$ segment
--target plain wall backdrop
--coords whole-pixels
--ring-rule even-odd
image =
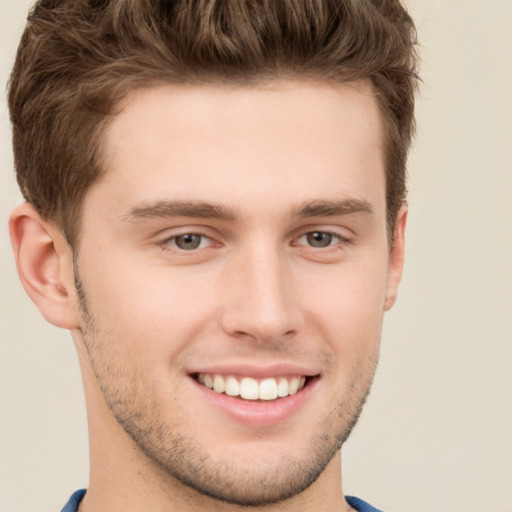
[[[344,449],[344,491],[361,497],[390,512],[475,512],[479,511],[512,512],[512,0],[406,0],[406,4],[415,19],[421,43],[423,85],[417,108],[418,134],[410,162],[410,210],[406,267],[398,302],[385,321],[381,361],[374,387],[361,421]],[[78,366],[69,334],[46,323],[25,294],[17,278],[7,231],[8,213],[20,200],[13,172],[8,115],[2,93],[0,115],[0,512],[58,512],[72,491],[88,484],[88,466],[86,418]],[[0,0],[0,82],[5,85],[29,5],[28,0]]]

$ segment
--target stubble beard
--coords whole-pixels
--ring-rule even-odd
[[[259,464],[259,461],[242,461],[213,458],[206,447],[187,434],[186,429],[165,423],[158,412],[162,407],[158,405],[152,385],[128,358],[122,360],[115,348],[122,346],[118,341],[99,334],[98,323],[90,312],[82,283],[75,266],[75,282],[82,318],[81,333],[83,342],[88,354],[91,366],[104,399],[115,419],[158,473],[171,478],[171,487],[177,482],[207,497],[223,502],[246,507],[257,507],[280,503],[304,491],[316,481],[347,439],[358,420],[372,384],[378,360],[378,347],[357,370],[348,392],[332,409],[316,430],[307,453],[280,460],[272,466]]]

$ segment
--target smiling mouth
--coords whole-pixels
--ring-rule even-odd
[[[307,384],[311,377],[297,375],[295,376],[286,376],[257,379],[250,377],[240,377],[229,375],[198,373],[194,377],[197,382],[219,394],[224,394],[231,397],[237,397],[244,400],[250,400],[254,401],[258,400],[269,401],[293,395],[302,390]]]

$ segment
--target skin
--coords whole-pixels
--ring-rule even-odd
[[[224,510],[337,511],[349,509],[342,492],[340,447],[356,421],[372,382],[378,356],[383,313],[394,303],[403,265],[406,208],[400,211],[391,248],[387,235],[381,118],[370,88],[364,84],[350,85],[281,81],[250,88],[168,86],[132,93],[106,132],[107,173],[85,196],[79,249],[73,253],[56,227],[42,220],[29,204],[20,206],[11,216],[11,234],[22,282],[45,317],[52,323],[71,330],[80,360],[88,409],[92,479],[79,511],[153,511]],[[263,426],[246,425],[230,417],[209,401],[191,374],[205,368],[242,364],[249,371],[281,363],[308,369],[316,378],[301,406],[284,420]],[[199,247],[184,251],[178,246],[186,233],[199,234]],[[326,246],[312,246],[312,232],[319,233]]]

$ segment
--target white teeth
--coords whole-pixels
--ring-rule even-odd
[[[237,379],[236,378],[232,376],[228,376],[226,380],[225,393],[229,396],[236,396],[240,395],[240,386]]]
[[[288,382],[283,376],[279,381],[277,388],[277,393],[279,397],[284,397],[288,396],[288,389],[289,387]]]
[[[200,373],[197,377],[197,381],[202,384],[220,394],[225,393],[226,395],[234,397],[239,396],[244,399],[249,400],[273,400],[295,394],[300,390],[304,388],[306,380],[306,376],[300,376],[273,378],[266,378],[260,381],[250,377],[245,377],[239,380],[234,376],[229,376],[225,377],[218,374],[206,374]]]
[[[246,377],[241,380],[240,386],[240,396],[245,399],[257,400],[259,397],[259,389],[258,382],[252,378]]]
[[[211,389],[213,389],[213,379],[211,375],[207,374],[204,375],[204,380],[205,386]]]
[[[292,377],[294,378],[290,379],[289,385],[289,389],[288,390],[290,395],[295,395],[293,394],[297,393],[299,385],[299,377]]]
[[[225,383],[223,378],[219,375],[215,375],[213,379],[213,388],[215,392],[219,393],[223,393],[225,390]]]
[[[277,392],[277,384],[275,378],[268,378],[260,382],[259,387],[259,398],[263,400],[272,400],[276,399],[278,395]]]

